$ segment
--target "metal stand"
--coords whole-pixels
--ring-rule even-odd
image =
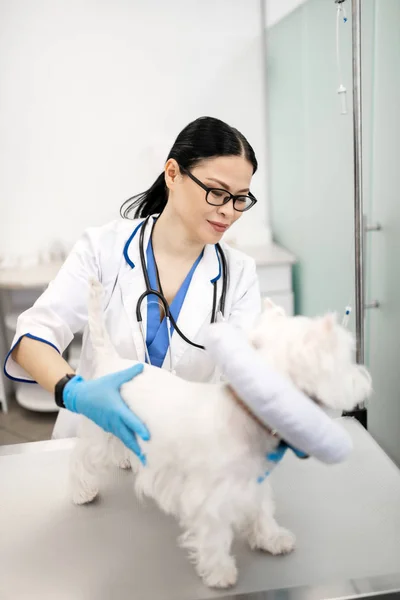
[[[362,163],[362,134],[361,71],[361,0],[352,0],[352,41],[353,63],[353,130],[354,152],[354,220],[355,242],[355,301],[356,323],[356,359],[359,364],[364,364],[364,303],[365,299],[364,292],[364,227],[363,194]]]
[[[344,417],[351,417],[355,419],[366,429],[368,429],[368,414],[366,406],[363,404],[351,411],[344,411],[343,414]]]
[[[364,286],[364,223],[363,200],[362,157],[362,112],[361,65],[361,0],[352,0],[352,62],[353,84],[353,132],[354,154],[354,221],[355,243],[355,303],[356,325],[356,359],[358,364],[364,364],[364,341],[365,305]],[[343,414],[356,418],[363,426],[367,428],[367,409],[364,402],[353,411]]]

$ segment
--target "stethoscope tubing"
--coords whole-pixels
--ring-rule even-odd
[[[171,347],[170,330],[170,323],[179,336],[188,344],[198,349],[205,350],[205,347],[190,340],[180,329],[171,313],[169,305],[165,297],[160,291],[152,289],[146,266],[144,250],[144,234],[150,218],[150,216],[145,219],[141,229],[139,239],[139,249],[142,272],[145,280],[146,289],[139,298],[136,305],[136,318],[141,328],[142,334],[146,348],[147,359],[149,359],[142,323],[141,306],[147,296],[152,295],[158,297],[164,309],[165,317],[167,322],[169,341],[169,347]],[[226,257],[220,245],[216,243],[216,247],[221,260],[222,270],[222,289],[220,301],[219,312],[224,316],[228,279],[228,271]],[[211,323],[215,323],[217,319],[217,281],[213,281],[213,301],[211,317]]]

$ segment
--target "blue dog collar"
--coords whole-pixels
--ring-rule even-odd
[[[276,449],[266,455],[266,460],[270,463],[275,467],[282,460],[286,453],[289,448],[298,458],[303,459],[308,458],[308,455],[302,451],[288,444],[284,441],[281,441]],[[264,475],[260,476],[257,480],[258,483],[262,483],[270,474],[272,469],[268,469],[270,470],[265,471]]]

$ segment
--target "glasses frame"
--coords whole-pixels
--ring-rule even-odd
[[[193,181],[203,189],[206,193],[206,201],[209,205],[216,206],[223,206],[227,204],[232,200],[233,202],[233,208],[238,212],[246,212],[256,204],[257,200],[250,191],[246,194],[239,194],[235,195],[231,193],[223,188],[210,187],[206,185],[202,182],[189,171],[179,165],[181,171],[189,177]],[[214,190],[224,192],[226,196],[221,204],[215,204],[209,201],[208,198],[209,193]],[[244,197],[249,197],[252,202],[251,204],[242,210],[236,208],[235,203],[236,200]]]

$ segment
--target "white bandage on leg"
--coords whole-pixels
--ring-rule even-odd
[[[286,442],[325,463],[338,463],[347,458],[352,448],[351,438],[344,429],[288,380],[267,366],[255,349],[251,347],[241,332],[227,323],[218,323],[210,326],[205,344],[207,350],[221,370],[226,380],[255,416],[272,429],[275,429]]]

